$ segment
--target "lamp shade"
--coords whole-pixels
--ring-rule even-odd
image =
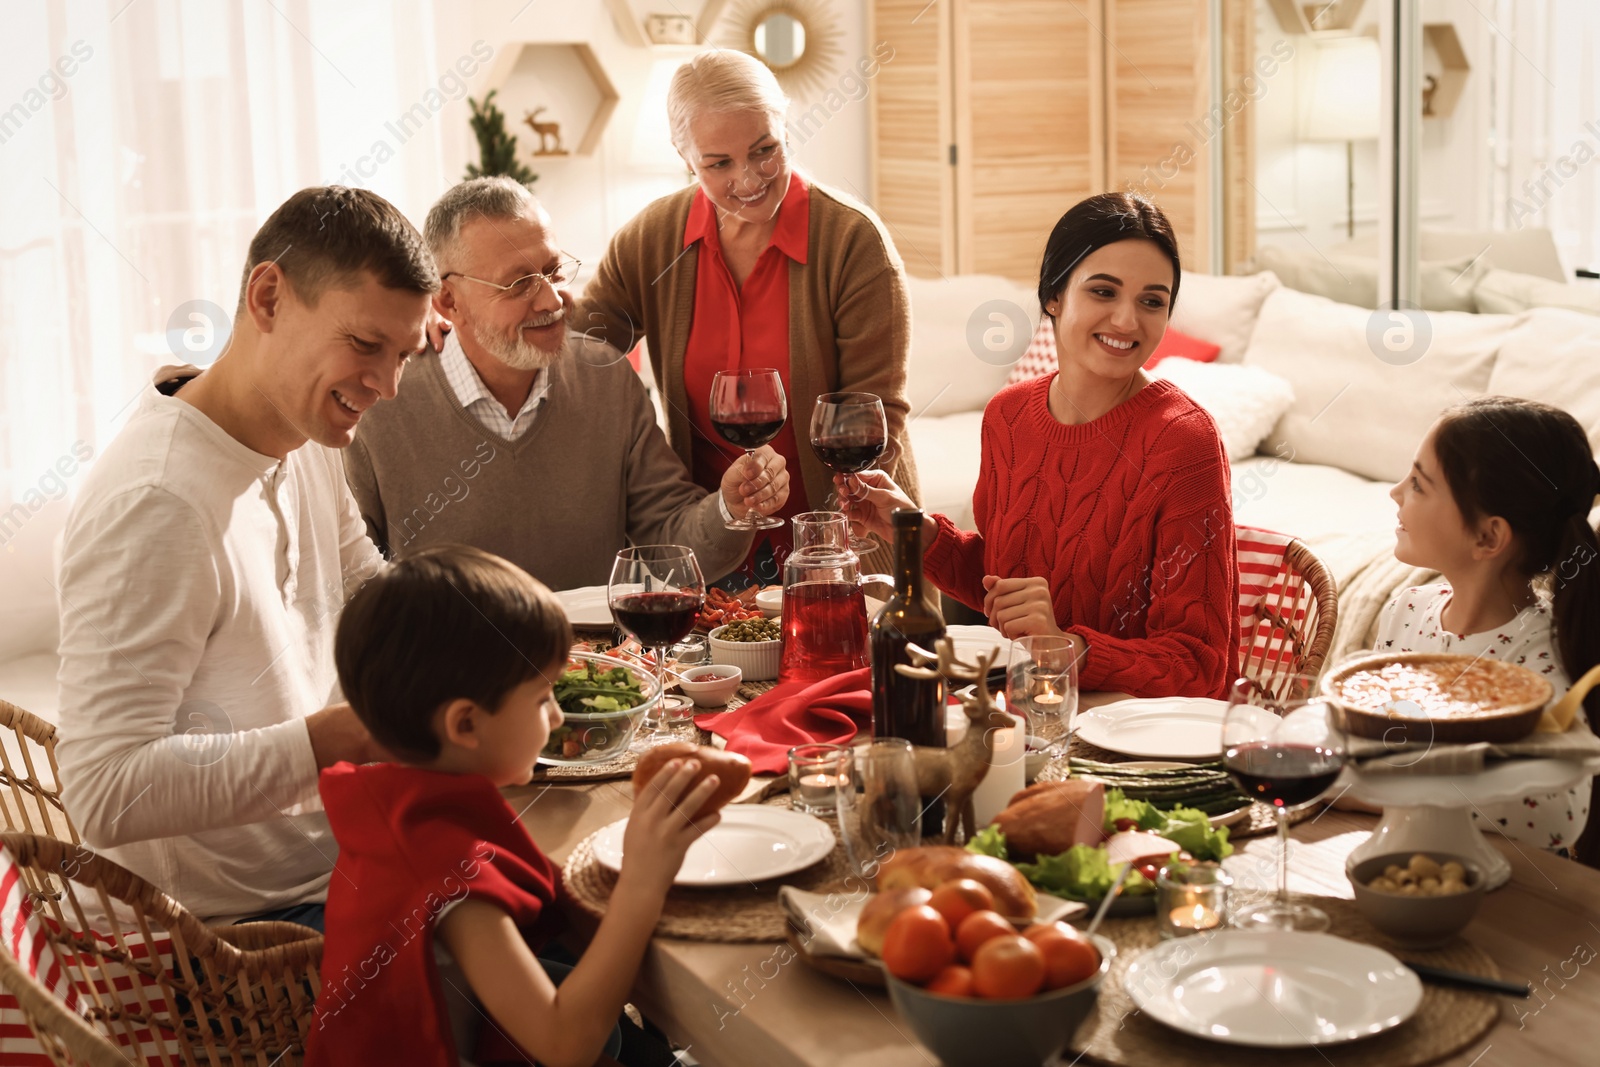
[[[1315,141],[1348,141],[1376,139],[1379,135],[1381,79],[1381,59],[1378,42],[1367,35],[1320,40],[1310,58],[1309,78],[1301,85],[1300,139]]]
[[[630,144],[628,162],[630,166],[641,170],[682,173],[687,168],[672,143],[666,103],[671,81],[678,68],[687,60],[688,56],[679,55],[657,58],[650,67]]]

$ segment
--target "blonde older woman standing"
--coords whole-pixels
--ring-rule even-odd
[[[768,68],[742,52],[716,50],[699,54],[676,72],[666,102],[673,142],[698,183],[653,202],[617,232],[579,304],[572,328],[628,352],[643,336],[665,402],[669,439],[697,483],[714,487],[741,451],[715,434],[709,416],[710,385],[717,370],[772,367],[780,371],[789,400],[789,420],[773,446],[800,475],[781,517],[825,506],[832,477],[809,446],[809,424],[816,397],[832,391],[866,391],[882,398],[888,425],[888,446],[881,465],[916,499],[916,473],[906,433],[909,309],[903,264],[879,218],[863,204],[808,179],[793,168],[785,140],[786,98]],[[750,563],[762,562],[758,579],[771,582],[763,540],[780,562],[788,547],[787,529],[759,533]],[[878,550],[875,569],[886,569],[886,549]]]

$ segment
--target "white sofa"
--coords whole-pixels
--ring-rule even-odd
[[[1341,616],[1334,654],[1367,645],[1377,612],[1395,588],[1430,576],[1399,564],[1391,557],[1396,513],[1387,491],[1409,468],[1414,449],[1439,411],[1474,395],[1503,392],[1566,407],[1588,429],[1592,445],[1600,442],[1600,317],[1543,307],[1513,315],[1427,312],[1421,326],[1432,335],[1418,359],[1383,349],[1383,330],[1397,325],[1387,315],[1288,289],[1268,272],[1242,278],[1184,274],[1171,326],[1222,346],[1218,361],[1263,369],[1290,382],[1294,401],[1251,457],[1232,463],[1235,521],[1301,536],[1329,564],[1341,589]],[[1010,373],[982,344],[973,344],[970,319],[989,319],[1003,302],[1014,303],[1036,323],[1038,304],[1031,292],[1003,278],[974,277],[912,281],[913,334],[910,381],[914,417],[909,428],[926,507],[945,512],[971,529],[971,492],[976,483],[982,408]]]

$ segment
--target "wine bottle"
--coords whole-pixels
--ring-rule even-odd
[[[894,535],[895,593],[871,621],[869,633],[873,695],[874,736],[904,738],[917,745],[944,747],[946,743],[945,691],[943,680],[922,680],[906,677],[895,670],[895,665],[911,663],[905,647],[911,642],[931,652],[946,632],[943,617],[924,589],[921,535],[923,514],[921,510],[898,509],[893,513]]]

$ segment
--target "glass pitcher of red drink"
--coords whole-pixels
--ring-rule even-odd
[[[842,512],[808,512],[792,517],[793,549],[784,566],[783,595],[783,627],[779,681],[813,681],[869,666],[868,631],[863,585],[873,581],[893,585],[890,575],[860,575],[859,558],[849,547],[849,527]]]

